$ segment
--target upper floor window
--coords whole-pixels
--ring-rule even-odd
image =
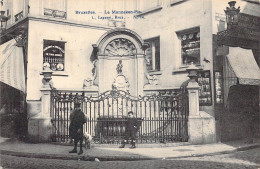
[[[184,33],[178,33],[179,38],[181,41],[181,50],[182,64],[184,65],[188,65],[192,63],[199,65],[200,63],[200,33],[198,29],[198,31],[194,30],[192,31],[187,31]]]
[[[43,53],[43,70],[45,67],[49,67],[51,70],[56,71],[64,71],[65,50],[65,42],[56,41],[48,40],[44,40]]]
[[[66,19],[67,18],[66,9],[66,0],[45,0],[44,3],[44,15],[47,16],[51,16],[57,18],[62,18]]]
[[[150,46],[146,51],[146,59],[147,63],[146,61],[147,70],[150,71],[160,70],[160,38],[158,37],[154,38],[150,39],[144,41],[147,42],[148,42]]]

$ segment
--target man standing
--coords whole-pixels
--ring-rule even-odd
[[[126,143],[127,143],[128,140],[131,139],[131,145],[133,145],[129,148],[136,148],[135,144],[136,142],[136,135],[138,128],[138,124],[137,120],[134,116],[132,111],[128,112],[128,117],[126,122],[125,135],[125,139],[122,143],[122,145],[118,148],[124,148]]]
[[[83,112],[81,111],[80,107],[80,103],[76,102],[75,104],[74,102],[74,108],[75,108],[71,114],[70,113],[70,118],[71,122],[69,128],[69,134],[72,139],[74,139],[74,149],[68,153],[77,153],[77,144],[79,140],[80,142],[80,150],[78,154],[79,155],[83,153],[82,145],[83,141],[83,125],[86,121],[85,120],[85,116]]]

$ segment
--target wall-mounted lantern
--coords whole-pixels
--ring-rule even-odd
[[[1,26],[1,30],[4,31],[6,30],[7,22],[11,17],[10,15],[8,16],[3,15],[5,14],[5,11],[0,11],[0,16]]]
[[[225,9],[227,10],[224,10],[226,15],[227,29],[231,29],[233,27],[238,25],[238,15],[240,11],[240,7],[237,8],[235,7],[236,1],[231,1],[228,3],[229,5],[230,6]]]

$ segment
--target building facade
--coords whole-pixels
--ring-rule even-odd
[[[52,69],[51,87],[61,91],[73,91],[84,92],[88,96],[97,96],[106,91],[116,89],[126,91],[135,97],[161,94],[163,92],[173,93],[187,85],[189,79],[187,68],[194,64],[199,70],[197,82],[200,86],[199,95],[199,116],[206,119],[210,119],[204,127],[209,129],[210,141],[223,140],[231,133],[236,133],[230,139],[237,138],[237,132],[228,130],[241,122],[238,121],[230,126],[226,122],[228,112],[226,108],[230,86],[224,76],[227,71],[224,64],[225,58],[229,54],[223,46],[218,44],[218,37],[217,33],[226,29],[224,9],[228,6],[228,1],[199,0],[191,1],[176,0],[164,1],[153,0],[148,3],[144,1],[114,1],[110,3],[102,0],[84,2],[86,1],[55,0],[51,1],[35,0],[20,0],[15,1],[9,0],[2,2],[2,8],[8,17],[6,30],[1,32],[1,45],[6,48],[13,38],[23,46],[23,60],[24,82],[19,81],[24,89],[26,104],[26,112],[28,120],[28,130],[30,135],[36,135],[40,128],[37,119],[44,110],[43,106],[45,94],[43,76],[43,70]],[[240,13],[256,17],[259,21],[260,14],[259,1],[238,1],[236,6],[240,6]],[[259,40],[253,40],[254,51],[252,55],[259,67]],[[148,110],[160,114],[157,103],[153,102],[156,105]],[[254,109],[259,112],[259,88],[254,97],[258,98],[258,106]],[[245,131],[249,124],[245,123]],[[149,116],[150,120],[156,116]],[[127,13],[119,11],[132,11]],[[136,105],[136,109],[142,109]],[[257,28],[255,33],[259,34]],[[194,133],[199,132],[194,129]],[[235,80],[239,78],[234,76]],[[259,76],[254,78],[258,80]],[[9,83],[1,79],[5,83]]]
[[[158,83],[154,86],[144,87],[144,91],[156,91],[159,89],[174,88],[177,80],[175,79],[180,79],[181,74],[185,74],[185,68],[193,62],[202,70],[197,82],[201,85],[200,93],[200,111],[214,117],[216,121],[217,139],[223,141],[247,137],[247,131],[252,129],[252,125],[250,129],[250,116],[248,112],[248,107],[255,112],[255,135],[259,135],[259,86],[259,47],[259,1],[237,1],[236,6],[240,6],[239,20],[238,21],[240,32],[234,35],[237,39],[230,40],[228,35],[222,39],[218,33],[227,29],[225,11],[228,5],[228,1],[174,1],[161,3],[154,7],[144,11],[141,15],[145,17],[145,20],[137,20],[134,26],[134,30],[143,37],[145,41],[149,42],[153,40],[158,40],[160,48],[160,66],[154,66],[147,74],[156,76],[156,79],[160,79]],[[239,74],[244,69],[243,76],[248,80],[238,82]],[[232,66],[227,66],[228,59],[232,54],[234,62]],[[229,90],[233,85],[240,89]],[[244,26],[248,28],[252,33],[245,31]],[[156,53],[154,53],[151,58],[156,60]],[[254,98],[255,102],[251,103],[249,98]],[[240,99],[242,90],[243,95],[247,95]],[[237,65],[245,65],[237,68]],[[234,76],[230,76],[232,70]],[[143,31],[144,26],[147,30]],[[244,43],[235,43],[238,41]],[[248,56],[246,60],[244,56]],[[249,71],[252,73],[244,73]]]

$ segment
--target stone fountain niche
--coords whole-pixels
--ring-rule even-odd
[[[147,45],[145,45],[142,39],[134,32],[128,29],[121,28],[109,31],[102,36],[99,40],[97,44],[93,45],[96,55],[94,60],[96,67],[96,75],[95,84],[98,84],[99,93],[102,93],[108,90],[116,89],[126,91],[135,96],[143,95],[143,89],[145,76],[144,71],[144,51]]]

